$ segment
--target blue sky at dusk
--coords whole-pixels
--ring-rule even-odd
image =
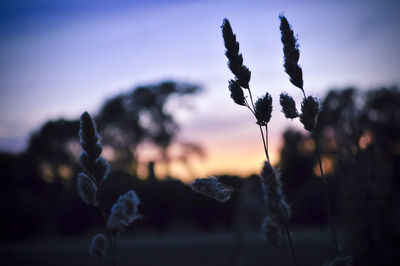
[[[209,155],[206,161],[197,163],[210,166],[203,171],[222,171],[220,160],[233,162],[243,156],[256,161],[243,174],[258,168],[263,154],[255,122],[248,111],[234,104],[229,97],[228,80],[234,76],[227,69],[220,27],[223,18],[229,18],[240,45],[245,64],[252,70],[251,86],[254,94],[260,96],[267,90],[272,94],[274,101],[274,111],[270,128],[272,149],[278,150],[280,133],[289,125],[300,127],[297,122],[286,121],[281,113],[277,100],[281,91],[285,90],[297,99],[301,99],[301,91],[292,86],[283,69],[283,55],[280,37],[278,15],[283,11],[298,36],[301,50],[300,63],[303,68],[306,92],[322,98],[329,88],[341,88],[352,85],[365,89],[377,86],[399,84],[400,80],[399,42],[400,5],[395,1],[119,1],[43,1],[0,1],[0,149],[15,150],[23,148],[28,136],[48,119],[67,118],[76,118],[85,110],[95,113],[106,98],[130,89],[136,85],[152,83],[168,79],[198,83],[204,87],[204,92],[194,97],[170,104],[177,117],[182,129],[180,138],[197,141],[203,145]],[[191,109],[180,108],[181,104]]]

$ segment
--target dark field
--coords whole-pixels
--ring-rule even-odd
[[[199,265],[234,265],[230,260],[233,253],[233,242],[234,236],[230,234],[214,234],[210,235],[190,234],[180,235],[150,236],[145,235],[120,238],[117,254],[118,265]],[[12,265],[75,265],[111,265],[111,263],[96,260],[89,256],[87,251],[90,240],[90,236],[86,238],[58,238],[26,241],[7,244],[1,243],[0,253],[1,259],[0,264],[5,266]],[[293,234],[298,260],[301,265],[321,265],[333,256],[329,231],[324,229],[294,229]],[[245,235],[243,247],[236,265],[293,265],[291,254],[286,242],[275,248],[267,246],[259,233],[249,233]]]

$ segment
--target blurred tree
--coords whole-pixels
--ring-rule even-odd
[[[400,243],[400,203],[400,90],[397,86],[389,88],[381,88],[364,92],[351,88],[329,91],[323,102],[323,110],[318,117],[317,136],[321,145],[323,167],[331,184],[329,190],[336,219],[335,223],[346,230],[355,265],[397,265],[398,255],[396,248]],[[293,223],[316,223],[325,221],[325,215],[324,206],[320,206],[322,195],[319,186],[314,183],[317,178],[308,178],[319,172],[314,170],[317,165],[313,144],[302,133],[291,130],[287,130],[284,134],[284,145],[281,152],[281,159],[280,166],[290,202],[296,202],[293,207]]]
[[[0,205],[7,214],[7,218],[3,223],[1,234],[3,238],[20,238],[32,236],[32,234],[60,233],[65,234],[75,234],[83,232],[91,225],[96,224],[98,218],[93,210],[85,208],[80,200],[75,188],[76,176],[78,168],[76,162],[81,149],[78,136],[79,128],[79,120],[71,120],[60,119],[46,122],[40,129],[31,135],[27,149],[20,154],[14,154],[0,153],[0,167],[2,171],[3,185],[0,189],[2,200]],[[117,164],[126,166],[135,164],[135,152],[139,144],[148,141],[153,143],[159,147],[164,157],[168,157],[167,150],[172,143],[178,143],[176,137],[179,128],[174,119],[173,112],[168,110],[167,105],[170,99],[187,95],[193,95],[202,89],[195,85],[170,82],[163,82],[159,84],[135,88],[131,92],[119,95],[106,101],[97,118],[101,136],[115,151]],[[124,188],[111,188],[108,194],[113,203],[121,192],[139,181],[134,176],[124,174],[124,182],[120,182]],[[179,143],[180,147],[184,150],[181,154],[201,153],[201,148],[193,143]],[[81,219],[75,219],[70,213],[78,214]]]
[[[287,129],[283,135],[284,144],[281,151],[281,160],[278,167],[281,169],[283,183],[289,202],[295,202],[292,207],[292,222],[296,224],[303,224],[307,225],[322,224],[326,222],[325,207],[324,202],[320,200],[324,197],[318,180],[314,174],[313,168],[317,160],[313,138],[308,134],[304,134],[293,129]],[[334,187],[330,187],[330,193]]]
[[[355,257],[355,265],[394,265],[393,262],[398,261],[398,251],[395,247],[400,245],[400,227],[398,223],[400,219],[400,188],[399,184],[400,168],[400,91],[398,87],[374,89],[362,95],[353,89],[348,89],[340,91],[331,91],[325,99],[324,104],[324,111],[321,113],[319,127],[324,150],[323,153],[330,155],[333,160],[335,171],[335,179],[339,186],[338,198],[345,223],[343,224],[347,227]]]
[[[32,164],[36,166],[37,174],[42,177],[44,181],[50,183],[54,181],[59,182],[68,182],[72,177],[76,159],[76,150],[79,146],[77,133],[79,130],[79,120],[73,120],[69,121],[62,119],[46,122],[39,130],[31,135],[27,149],[25,152],[25,156],[30,158]]]
[[[96,118],[100,133],[104,144],[112,147],[115,153],[115,160],[121,169],[130,169],[132,173],[136,173],[137,167],[137,149],[139,145],[144,142],[149,142],[155,145],[159,150],[161,160],[168,162],[170,157],[167,151],[173,141],[180,145],[187,153],[193,153],[202,154],[200,147],[193,143],[178,143],[175,137],[179,130],[179,126],[174,119],[173,115],[167,108],[168,100],[176,96],[192,95],[201,91],[200,87],[196,85],[169,81],[158,84],[138,87],[127,93],[121,94],[105,102]]]

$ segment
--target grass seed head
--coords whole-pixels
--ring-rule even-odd
[[[104,235],[102,234],[96,234],[92,239],[89,248],[89,254],[94,257],[98,259],[104,259],[106,256],[106,240]]]
[[[281,186],[280,174],[272,167],[268,161],[265,161],[260,175],[261,180],[264,192],[264,197],[270,216],[281,226],[285,226],[288,222],[291,216],[290,207],[286,200],[285,196],[282,191]]]
[[[284,60],[284,64],[285,72],[289,75],[291,83],[295,86],[301,89],[304,94],[303,85],[303,77],[302,70],[298,63],[300,55],[299,46],[290,25],[285,16],[281,15],[279,17],[281,22],[280,25],[281,36],[281,40],[283,44]]]
[[[281,93],[280,98],[280,104],[282,108],[282,112],[283,112],[286,118],[293,119],[299,116],[294,99],[286,93]]]
[[[142,216],[138,214],[138,205],[141,203],[135,191],[131,190],[119,197],[118,201],[112,206],[111,212],[107,222],[107,226],[113,234],[118,234],[131,224],[131,223]]]
[[[83,201],[89,204],[97,205],[97,187],[91,178],[82,172],[78,174],[77,183],[78,191]]]
[[[109,173],[110,169],[109,164],[103,157],[98,157],[95,162],[93,175],[96,182],[99,185],[104,181]]]
[[[307,96],[309,97],[303,99],[301,106],[301,110],[302,112],[300,115],[300,120],[302,124],[303,124],[305,129],[312,133],[313,133],[316,127],[318,115],[320,111],[320,105],[318,99],[314,97],[310,96]]]
[[[244,95],[243,90],[238,83],[237,80],[230,80],[229,83],[229,89],[231,93],[231,97],[234,101],[236,104],[246,106],[245,96]]]
[[[86,112],[85,112],[81,115],[80,122],[80,131],[79,133],[81,144],[84,148],[86,151],[86,147],[88,148],[92,147],[96,145],[98,141],[98,138],[96,126],[90,115]]]
[[[207,178],[198,178],[193,181],[189,186],[193,189],[192,190],[205,196],[213,199],[219,202],[224,203],[230,199],[233,191],[232,188],[229,187],[220,183],[216,177],[211,177]]]
[[[264,239],[272,246],[277,246],[281,239],[280,226],[272,220],[270,216],[266,216],[264,220],[262,226],[262,231]]]
[[[225,54],[228,59],[228,66],[229,68],[235,76],[239,85],[244,88],[249,88],[249,82],[251,78],[251,73],[249,69],[243,64],[243,59],[242,54],[239,53],[239,44],[236,40],[236,36],[233,32],[232,28],[228,19],[225,18],[221,27],[222,28],[222,32],[224,43],[226,49]]]
[[[261,126],[266,126],[269,121],[270,121],[272,113],[272,99],[271,95],[267,92],[264,97],[258,99],[255,104],[255,115],[257,119],[257,124]]]

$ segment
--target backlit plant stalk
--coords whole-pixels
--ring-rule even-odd
[[[272,245],[277,245],[280,239],[280,231],[282,230],[286,232],[295,266],[297,264],[297,259],[295,253],[293,244],[288,227],[288,223],[291,214],[290,207],[287,203],[281,188],[280,174],[270,165],[270,160],[268,152],[268,122],[270,121],[272,112],[272,96],[267,92],[254,103],[249,84],[251,76],[251,72],[243,63],[243,58],[241,53],[239,53],[239,44],[236,40],[236,35],[234,34],[228,19],[224,19],[221,27],[226,50],[225,54],[228,59],[228,66],[236,78],[229,81],[230,96],[236,104],[247,107],[255,117],[260,130],[267,161],[265,161],[260,176],[263,187],[265,197],[264,197],[269,213],[269,214],[264,220],[262,227],[265,239]],[[250,100],[250,104],[247,100],[244,94],[244,90],[247,90]],[[265,127],[265,137],[264,134],[263,127]]]
[[[282,107],[282,111],[286,118],[292,119],[299,117],[301,122],[306,130],[310,132],[315,143],[321,176],[323,183],[325,199],[329,222],[331,226],[332,235],[337,255],[338,253],[338,245],[336,232],[331,211],[330,200],[328,194],[327,181],[324,175],[319,148],[316,129],[319,114],[321,110],[320,104],[317,98],[310,96],[306,96],[303,85],[303,79],[302,70],[298,63],[300,54],[298,42],[291,27],[284,15],[279,16],[281,23],[280,22],[281,40],[283,44],[284,60],[284,64],[285,72],[289,75],[291,83],[302,91],[304,97],[301,104],[301,114],[298,113],[294,99],[286,93],[281,93],[280,98],[280,103]]]
[[[243,58],[241,53],[239,53],[239,44],[236,40],[236,36],[233,32],[230,23],[228,19],[224,19],[221,27],[225,46],[226,48],[225,54],[228,59],[228,67],[234,75],[235,79],[229,81],[229,89],[231,93],[231,98],[238,104],[247,107],[257,119],[257,123],[259,126],[266,156],[269,162],[268,145],[268,130],[267,125],[271,117],[272,107],[272,98],[268,92],[254,104],[251,90],[249,84],[251,76],[251,73],[247,66],[243,65]],[[247,90],[250,100],[250,104],[244,95],[243,89]],[[264,136],[264,132],[261,126],[265,126],[265,138]]]
[[[118,201],[114,204],[109,212],[104,207],[101,202],[101,190],[103,182],[107,178],[109,171],[109,164],[104,158],[100,156],[102,149],[99,139],[95,123],[87,112],[83,112],[80,121],[80,143],[83,149],[79,159],[80,164],[84,171],[78,174],[77,183],[78,191],[83,201],[94,206],[99,210],[103,217],[106,229],[106,236],[102,234],[97,234],[92,238],[89,249],[89,254],[96,258],[101,259],[110,258],[113,266],[117,265],[115,256],[117,239],[120,233],[135,220],[139,218],[138,209],[140,202],[135,192],[131,190],[119,197]]]

